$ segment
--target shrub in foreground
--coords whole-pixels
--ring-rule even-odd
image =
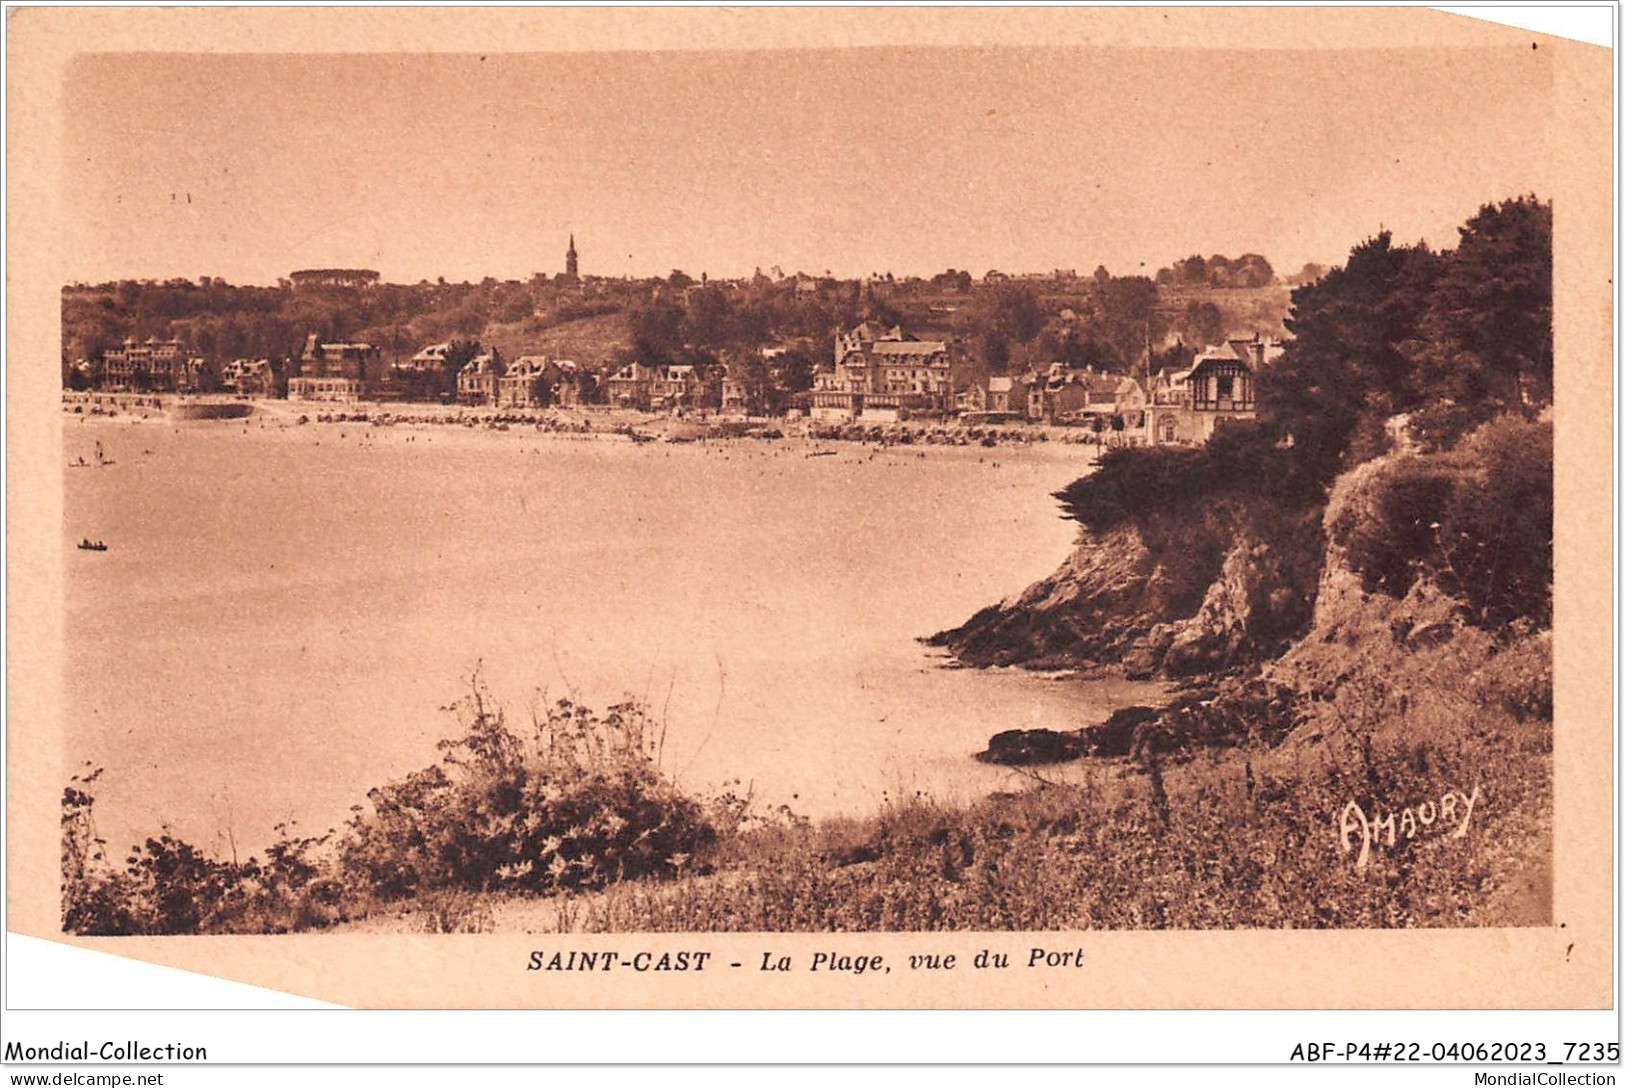
[[[700,805],[662,775],[657,765],[659,737],[641,707],[630,702],[611,707],[601,716],[566,699],[554,703],[523,732],[510,730],[503,712],[476,681],[473,691],[456,705],[466,729],[460,740],[442,743],[442,763],[370,792],[373,811],[357,813],[342,844],[343,869],[361,877],[382,899],[398,898],[437,888],[530,892],[599,888],[612,881],[672,874],[715,835]]]
[[[159,836],[132,847],[121,868],[114,865],[96,829],[92,787],[103,771],[89,770],[72,778],[62,798],[62,930],[83,935],[168,935],[192,933],[279,933],[323,927],[345,919],[344,886],[320,854],[329,837],[297,838],[288,825],[279,825],[280,839],[267,850],[265,862],[252,857],[242,863],[215,859],[165,829]]]
[[[678,789],[658,768],[659,736],[640,706],[626,702],[599,714],[567,700],[556,702],[525,731],[514,732],[479,680],[454,707],[465,729],[460,739],[442,742],[443,761],[374,790],[342,831],[315,838],[297,838],[285,824],[264,858],[240,863],[216,859],[167,831],[132,849],[121,868],[111,861],[95,828],[92,786],[101,771],[74,776],[62,799],[62,915],[64,931],[85,934],[273,933],[319,928],[365,914],[381,903],[415,898],[439,919],[436,929],[466,928],[465,895],[493,891],[532,893],[599,888],[618,880],[674,875],[716,837],[707,809]]]

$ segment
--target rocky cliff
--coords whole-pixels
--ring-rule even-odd
[[[1115,666],[1132,676],[1161,676],[1189,681],[1169,705],[1052,737],[1014,730],[990,741],[988,761],[1022,763],[1155,748],[1168,751],[1256,738],[1272,745],[1291,735],[1308,744],[1355,740],[1368,747],[1375,736],[1452,737],[1464,721],[1550,722],[1552,699],[1550,609],[1519,605],[1527,615],[1496,625],[1495,597],[1479,604],[1441,588],[1441,578],[1458,577],[1464,563],[1443,550],[1444,540],[1469,559],[1486,549],[1478,522],[1499,530],[1498,542],[1538,537],[1550,518],[1515,486],[1518,475],[1499,468],[1495,448],[1424,457],[1402,451],[1360,465],[1337,478],[1325,503],[1289,511],[1270,499],[1226,497],[1191,513],[1132,519],[1105,533],[1085,533],[1062,567],[1047,579],[932,639],[969,665],[1021,665],[1038,668]],[[1549,560],[1501,546],[1505,584],[1519,590],[1532,579],[1511,577],[1523,568],[1549,571]],[[1519,452],[1534,444],[1526,433],[1509,431],[1501,443]],[[1388,575],[1397,555],[1411,582],[1397,585]],[[1536,458],[1527,476],[1549,480],[1548,462]],[[1407,487],[1417,478],[1429,484],[1416,505]],[[1404,530],[1417,526],[1421,541],[1405,552]],[[1434,485],[1442,470],[1452,472],[1452,492]]]
[[[1054,574],[1003,603],[982,610],[960,627],[934,635],[928,642],[947,648],[967,666],[1020,665],[1035,669],[1120,665],[1132,676],[1187,676],[1223,670],[1277,654],[1309,625],[1324,546],[1318,510],[1289,514],[1268,503],[1223,499],[1188,514],[1154,516],[1129,522],[1101,534],[1084,531],[1075,550]]]

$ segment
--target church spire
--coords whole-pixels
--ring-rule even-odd
[[[578,280],[578,256],[572,231],[569,238],[569,247],[566,254],[566,264],[565,275],[568,280],[573,282]]]

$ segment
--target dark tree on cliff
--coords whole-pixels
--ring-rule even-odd
[[[1267,286],[1275,281],[1274,271],[1269,261],[1260,254],[1246,253],[1234,260],[1217,253],[1207,260],[1198,255],[1174,262],[1172,266],[1159,269],[1155,277],[1158,284],[1174,286],[1191,286],[1204,285],[1219,288],[1255,288]]]
[[[1215,280],[1215,286],[1241,288],[1257,288],[1267,286],[1275,281],[1274,271],[1269,261],[1261,255],[1253,253],[1246,253],[1228,264],[1223,281]]]
[[[1551,206],[1530,197],[1484,207],[1460,229],[1459,247],[1445,256],[1422,323],[1422,337],[1414,351],[1420,383],[1440,406],[1422,413],[1421,428],[1435,443],[1444,445],[1479,423],[1505,411],[1532,417],[1552,401],[1553,380]]]
[[[1278,435],[1290,435],[1306,464],[1327,481],[1348,462],[1365,460],[1379,451],[1382,423],[1395,413],[1415,413],[1416,430],[1435,448],[1446,448],[1478,424],[1505,412],[1534,417],[1552,399],[1551,207],[1532,198],[1486,206],[1462,228],[1458,249],[1435,255],[1424,246],[1396,247],[1387,231],[1353,249],[1346,265],[1293,292],[1293,313],[1286,324],[1293,337],[1282,359],[1260,378],[1260,413]]]
[[[1265,429],[1255,423],[1241,423],[1222,428],[1203,446],[1117,447],[1103,453],[1096,470],[1054,493],[1065,517],[1079,522],[1094,532],[1103,532],[1129,521],[1146,525],[1151,518],[1194,513],[1226,496],[1254,503],[1270,503],[1283,510],[1300,510],[1315,506],[1325,497],[1318,481],[1308,475],[1292,449],[1282,449]]]
[[[1387,231],[1354,248],[1346,265],[1292,294],[1293,313],[1286,323],[1293,337],[1280,360],[1261,376],[1259,394],[1260,415],[1277,435],[1290,436],[1298,456],[1315,475],[1327,481],[1336,474],[1362,420],[1381,422],[1393,413],[1419,407],[1422,398],[1413,379],[1414,364],[1406,351],[1418,338],[1438,260],[1425,246],[1396,247]]]

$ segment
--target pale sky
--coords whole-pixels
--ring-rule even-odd
[[[561,271],[568,233],[575,233],[585,274],[748,276],[755,267],[851,275],[1070,269],[1149,273],[1187,254],[1262,252],[1284,274],[1311,260],[1339,264],[1351,245],[1386,226],[1400,240],[1453,246],[1456,227],[1485,202],[1552,189],[1554,91],[1550,55],[1526,45],[1454,49],[1298,50],[884,48],[799,51],[444,55],[82,55],[68,67],[64,193],[70,280],[222,276],[235,283],[271,283],[294,268],[377,268],[387,281],[508,279]]]

